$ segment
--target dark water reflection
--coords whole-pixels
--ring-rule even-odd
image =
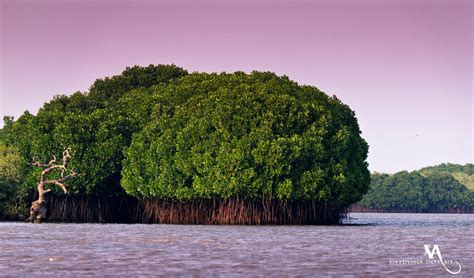
[[[0,275],[14,276],[79,275],[103,276],[110,275],[143,276],[173,275],[226,276],[230,275],[251,276],[264,275],[281,276],[388,276],[452,276],[440,265],[424,264],[396,265],[389,260],[418,259],[425,260],[424,244],[437,244],[444,258],[459,261],[462,266],[461,274],[453,277],[474,277],[474,214],[388,214],[352,213],[349,223],[358,225],[328,226],[198,226],[181,225],[53,224],[34,225],[21,223],[0,223]]]

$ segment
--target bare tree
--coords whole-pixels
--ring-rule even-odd
[[[37,185],[38,195],[39,193],[38,199],[32,203],[30,210],[30,216],[29,218],[30,222],[39,223],[46,219],[47,213],[46,215],[47,210],[45,204],[45,194],[51,191],[51,188],[45,189],[45,185],[49,184],[58,186],[67,194],[67,189],[64,183],[66,180],[77,175],[72,169],[67,170],[66,166],[67,162],[71,157],[70,153],[68,152],[72,149],[68,148],[63,151],[62,164],[57,163],[56,156],[53,155],[53,159],[47,164],[43,164],[38,162],[33,162],[33,165],[43,169],[41,173],[40,181]],[[60,178],[50,180],[46,178],[47,174],[51,173],[56,170],[56,171],[60,171]]]

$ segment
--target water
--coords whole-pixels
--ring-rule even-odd
[[[461,274],[454,277],[474,277],[474,214],[391,214],[351,213],[350,225],[336,226],[220,226],[180,225],[52,224],[0,223],[0,275],[14,276],[79,275],[100,276],[109,275],[144,276],[170,275],[227,276],[261,276],[265,275],[278,276],[388,276],[451,276],[441,264],[426,264],[424,244],[437,244],[444,260],[458,261],[462,266]],[[394,264],[393,260],[414,260],[424,263]],[[448,269],[457,270],[456,264],[448,264]]]

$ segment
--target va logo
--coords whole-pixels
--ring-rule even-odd
[[[437,255],[439,260],[442,260],[441,251],[440,253],[439,247],[438,245],[434,245],[432,249],[430,250],[431,245],[424,245],[425,251],[425,255],[426,255],[432,260],[434,259],[434,255]]]
[[[461,266],[459,262],[455,261],[453,262],[458,265],[459,269],[457,271],[453,271],[449,269],[446,265],[446,263],[443,259],[438,245],[433,245],[433,248],[431,248],[431,245],[424,245],[425,252],[425,256],[426,254],[430,260],[436,260],[435,255],[437,256],[437,260],[439,260],[441,264],[442,264],[446,271],[452,274],[459,274],[461,271]]]

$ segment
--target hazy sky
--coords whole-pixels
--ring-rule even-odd
[[[473,1],[440,0],[428,1],[217,1],[210,2],[196,1],[22,1],[0,0],[1,36],[0,67],[0,114],[18,117],[26,109],[33,113],[55,94],[87,90],[96,78],[119,74],[126,66],[173,63],[189,70],[206,72],[267,70],[286,75],[302,84],[311,84],[331,95],[335,94],[355,111],[365,138],[370,145],[369,162],[371,171],[393,172],[406,169],[411,170],[444,162],[461,163],[472,163],[474,146],[473,113]]]

